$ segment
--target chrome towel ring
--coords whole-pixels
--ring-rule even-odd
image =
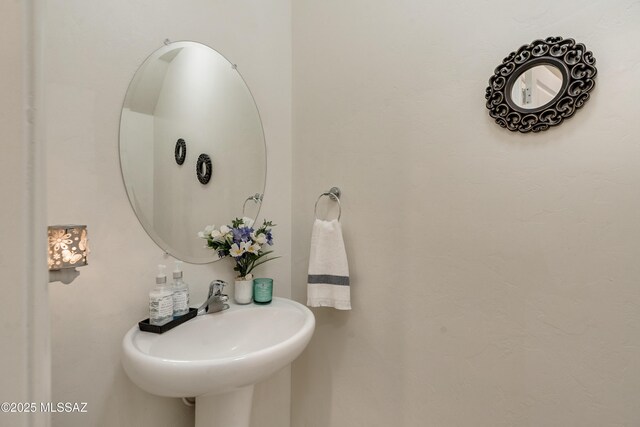
[[[341,205],[340,200],[341,190],[337,187],[332,187],[329,191],[321,194],[316,201],[314,208],[314,213],[315,219],[319,219],[317,213],[317,209],[318,203],[323,196],[327,196],[333,201],[337,202],[339,209],[337,220],[339,221],[341,217]]]
[[[256,193],[256,194],[247,198],[244,202],[242,210],[243,216],[245,216],[246,205],[248,201],[252,201],[257,204],[261,203],[263,199],[263,195],[259,193]]]

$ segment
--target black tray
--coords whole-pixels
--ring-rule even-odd
[[[146,332],[161,334],[191,319],[196,317],[198,309],[194,308],[189,308],[189,312],[184,315],[174,319],[171,321],[161,326],[155,325],[151,325],[149,322],[149,318],[139,322],[139,329]]]

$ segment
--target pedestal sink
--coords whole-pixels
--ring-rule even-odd
[[[196,397],[196,427],[248,427],[254,384],[264,380],[293,361],[304,349],[312,336],[315,325],[314,316],[308,308],[292,300],[275,297],[270,305],[232,305],[225,311],[199,316],[163,334],[156,334],[140,331],[137,325],[127,332],[123,340],[123,366],[130,379],[143,390],[155,395],[171,397]]]

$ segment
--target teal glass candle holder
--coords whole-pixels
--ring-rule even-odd
[[[256,304],[267,304],[271,303],[272,299],[273,287],[273,279],[267,278],[256,278],[253,282],[253,299]]]

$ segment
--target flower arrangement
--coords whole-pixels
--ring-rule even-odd
[[[207,240],[207,247],[217,251],[220,258],[230,256],[234,258],[236,264],[234,271],[238,272],[239,279],[248,280],[252,278],[251,272],[257,266],[280,257],[265,258],[274,251],[265,251],[264,247],[273,245],[272,229],[275,225],[270,221],[265,220],[260,228],[254,229],[252,219],[245,217],[241,219],[235,218],[230,226],[224,225],[217,229],[213,226],[207,226],[204,231],[198,232],[198,237]]]

